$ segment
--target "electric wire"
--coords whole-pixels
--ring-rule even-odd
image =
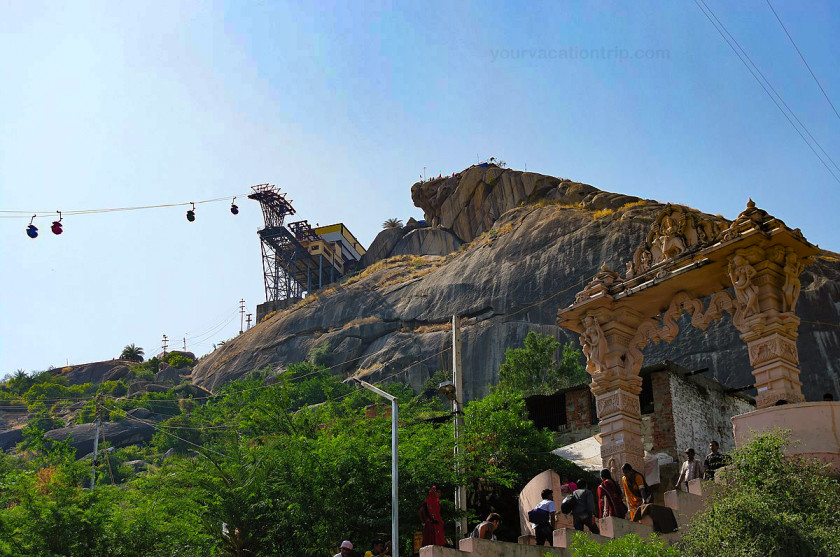
[[[815,74],[790,34],[776,11],[773,7],[769,0],[766,1],[769,7],[789,39],[794,48],[823,94],[824,97],[831,107],[838,119],[840,119],[840,113],[832,102]]]
[[[805,125],[801,121],[765,76],[748,55],[744,49],[719,20],[715,14],[710,10],[711,14],[744,55],[749,62],[783,105],[804,131],[813,142],[840,173],[840,168],[830,155],[825,151],[821,145],[813,136]]]
[[[800,129],[794,123],[776,99],[767,88],[760,78],[756,74],[750,66],[751,63],[758,70],[744,50],[743,58],[741,55],[726,35],[732,37],[732,42],[738,43],[732,36],[710,8],[706,4],[704,0],[694,0],[694,2],[729,46],[766,93],[802,139],[832,176],[834,180],[840,183],[840,178],[833,172],[831,168],[819,154],[805,137]],[[813,140],[813,137],[803,125],[806,132]],[[821,150],[825,152],[816,140],[813,142],[818,145]],[[750,61],[749,65],[744,58],[745,57]],[[791,110],[791,114],[799,121],[795,115]],[[787,106],[781,98],[778,98]],[[715,21],[719,22],[716,25]],[[720,24],[720,29],[717,25]],[[768,80],[767,85],[770,85]]]
[[[192,336],[188,336],[191,334],[188,330],[187,334],[186,339],[188,341],[202,337],[206,335],[206,334],[220,326],[219,324],[225,324],[230,318],[235,316],[241,310],[236,309],[228,314],[227,314],[213,325],[208,328],[204,329],[200,332],[192,334]]]
[[[198,449],[199,453],[206,457],[201,451],[206,451],[214,453],[222,457],[228,456],[208,447],[204,447],[174,434],[162,428],[155,424],[126,414],[126,418],[140,423],[152,428],[169,436],[179,440]]]

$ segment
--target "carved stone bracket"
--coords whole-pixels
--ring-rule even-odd
[[[783,267],[784,278],[783,293],[783,311],[794,312],[801,290],[800,276],[805,267],[814,262],[814,257],[806,257],[800,258],[792,248],[786,248],[784,252]]]
[[[586,366],[586,370],[590,375],[594,375],[603,371],[605,367],[607,348],[607,340],[596,316],[592,315],[588,315],[583,319],[584,329],[584,333],[580,336],[580,340],[583,352],[587,362]]]
[[[733,297],[727,291],[719,291],[711,297],[708,307],[704,310],[703,301],[682,290],[674,296],[667,310],[661,314],[659,319],[652,318],[645,321],[640,325],[630,342],[626,362],[626,369],[630,372],[639,373],[643,362],[643,356],[641,351],[650,342],[657,343],[661,341],[670,342],[675,338],[679,331],[676,321],[685,311],[691,315],[691,325],[704,330],[715,320],[720,319],[725,311],[732,315],[736,313]]]

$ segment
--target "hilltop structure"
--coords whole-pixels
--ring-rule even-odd
[[[262,184],[252,187],[255,192],[247,197],[260,202],[266,226],[258,231],[261,243],[266,302],[257,306],[257,323],[269,313],[284,308],[310,294],[342,278],[353,264],[361,259],[366,250],[343,223],[313,228],[306,219],[285,224],[286,216],[295,214],[295,208],[277,186]]]

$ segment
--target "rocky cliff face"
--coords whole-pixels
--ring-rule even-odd
[[[411,195],[434,229],[466,243],[449,255],[423,255],[421,238],[401,256],[383,260],[409,235],[385,230],[363,273],[271,317],[201,360],[193,373],[194,382],[211,389],[259,367],[282,365],[306,359],[316,352],[339,373],[357,372],[374,380],[389,378],[404,380],[417,387],[437,369],[451,369],[449,323],[453,314],[462,316],[464,382],[467,398],[481,397],[496,380],[506,347],[519,346],[529,330],[537,330],[578,346],[578,337],[556,326],[557,309],[567,306],[603,263],[622,270],[664,205],[601,191],[591,186],[562,179],[492,167],[473,167],[453,177],[414,184]],[[828,252],[804,272],[797,314],[802,317],[799,344],[804,390],[809,399],[820,398],[825,391],[838,395],[840,343],[839,259]],[[746,349],[726,318],[704,331],[685,326],[673,344],[649,347],[645,352],[647,364],[669,359],[692,368],[710,367],[710,373],[731,387],[752,383]],[[442,238],[431,243],[441,247]]]

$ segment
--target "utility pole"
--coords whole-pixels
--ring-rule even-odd
[[[243,333],[244,318],[245,308],[245,300],[241,299],[239,303],[240,305],[240,329],[239,334]]]
[[[96,410],[95,433],[93,444],[93,453],[91,479],[91,490],[95,488],[97,460],[98,456],[98,443],[101,425],[101,393],[97,395],[95,400]]]
[[[185,353],[187,349],[186,346],[186,338],[184,335],[183,340],[183,350]]]
[[[168,339],[167,335],[164,334],[162,338],[163,359],[165,360],[166,358],[166,352],[168,345]]]
[[[250,314],[246,314],[246,319],[247,329],[245,330],[249,330],[251,327],[252,314],[248,313]]]
[[[458,461],[460,436],[464,429],[463,412],[463,393],[461,347],[462,342],[459,317],[455,314],[452,319],[453,365],[453,382],[455,386],[455,396],[452,402],[452,411],[454,418],[454,451],[456,467],[456,473],[460,472]],[[466,486],[460,485],[456,487],[455,504],[456,510],[466,511]],[[456,524],[456,540],[460,540],[467,535],[467,528],[466,517],[462,516]]]

